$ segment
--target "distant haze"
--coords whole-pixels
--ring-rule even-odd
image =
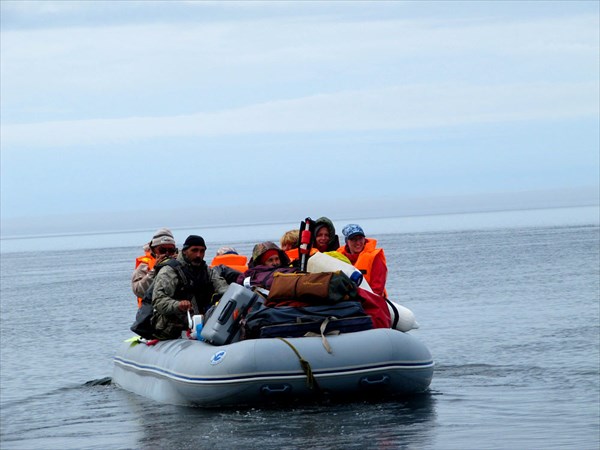
[[[333,2],[89,1],[2,1],[0,7],[0,214],[2,236],[235,224],[297,221],[306,216],[340,218],[383,217],[598,204],[600,180],[600,1],[337,1]]]
[[[444,214],[569,207],[574,206],[595,206],[600,204],[600,196],[597,188],[582,188],[569,190],[516,192],[512,193],[492,193],[483,195],[418,198],[392,198],[384,196],[372,199],[346,198],[325,202],[292,201],[265,209],[258,205],[232,205],[228,207],[204,207],[197,205],[179,209],[138,211],[117,211],[102,213],[21,218],[3,221],[2,237],[32,235],[111,232],[146,229],[151,231],[164,226],[172,228],[202,228],[220,226],[280,223],[298,223],[306,217],[316,218],[326,216],[337,221]]]

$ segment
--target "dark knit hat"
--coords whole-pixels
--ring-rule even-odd
[[[182,249],[185,250],[190,247],[195,246],[202,246],[206,248],[206,245],[204,240],[201,236],[195,235],[191,235],[189,236],[188,236],[183,245]]]

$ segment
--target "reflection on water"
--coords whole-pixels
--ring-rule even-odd
[[[289,449],[306,448],[366,448],[403,448],[408,441],[414,449],[432,446],[436,418],[435,409],[435,397],[428,392],[408,399],[383,402],[357,402],[316,404],[291,407],[275,407],[236,409],[205,409],[152,404],[134,395],[130,400],[132,409],[141,415],[139,420],[140,438],[135,447],[174,448],[223,448],[224,442],[230,442],[233,448]],[[160,415],[160,426],[151,418],[156,414]]]
[[[403,448],[409,441],[414,448],[429,448],[434,440],[436,417],[436,395],[430,392],[386,401],[332,401],[328,399],[314,403],[260,407],[203,409],[162,404],[112,386],[109,377],[87,381],[82,385],[59,389],[3,404],[2,448],[21,449],[68,449],[145,448],[168,449],[229,448],[293,449],[302,448],[366,448]]]

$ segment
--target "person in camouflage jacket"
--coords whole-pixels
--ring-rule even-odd
[[[181,332],[188,327],[187,311],[202,315],[228,288],[228,283],[204,262],[206,247],[203,237],[191,235],[186,240],[176,260],[171,260],[163,266],[155,277],[152,294],[152,305],[154,310],[152,320],[155,330],[155,336],[159,339],[175,339],[181,337]]]

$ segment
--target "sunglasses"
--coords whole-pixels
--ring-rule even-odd
[[[176,253],[177,252],[177,248],[171,248],[159,247],[155,249],[158,254],[167,254],[172,255]]]

